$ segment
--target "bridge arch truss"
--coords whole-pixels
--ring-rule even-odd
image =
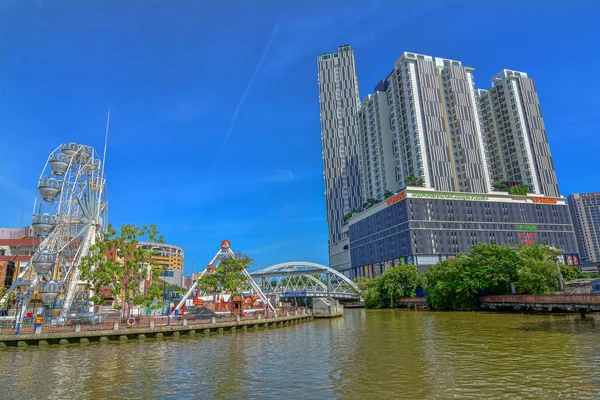
[[[355,300],[360,299],[360,290],[351,280],[341,273],[326,266],[311,262],[294,261],[281,263],[250,273],[265,294],[275,294],[284,297],[329,297],[341,300]]]

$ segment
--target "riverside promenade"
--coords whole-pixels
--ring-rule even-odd
[[[234,333],[251,329],[283,327],[313,320],[313,314],[302,309],[290,312],[286,312],[283,316],[270,318],[252,317],[232,317],[225,320],[218,318],[214,318],[207,320],[199,320],[179,318],[168,321],[166,317],[140,319],[130,327],[125,320],[117,321],[108,321],[99,325],[79,325],[56,327],[43,327],[41,333],[0,334],[0,348],[55,345],[86,344],[96,342],[113,342],[133,340],[159,339],[167,337],[194,336],[198,334],[208,335],[214,333],[220,334],[226,332]]]
[[[589,312],[596,312],[600,311],[600,294],[572,294],[570,295],[558,294],[552,295],[501,295],[479,296],[479,308],[483,310],[498,311],[542,311],[549,312],[553,311],[566,312],[578,312],[583,316]],[[426,300],[423,296],[413,298],[404,298],[396,299],[395,304],[396,307],[418,308],[427,308]]]

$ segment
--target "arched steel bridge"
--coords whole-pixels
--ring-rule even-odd
[[[294,261],[278,264],[250,273],[265,294],[276,294],[282,297],[329,297],[341,300],[360,300],[360,291],[356,285],[344,275],[326,266],[312,262]]]

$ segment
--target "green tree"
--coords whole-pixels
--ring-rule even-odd
[[[373,198],[368,198],[364,204],[363,203],[363,208],[365,209],[369,208],[375,204],[377,204],[379,201],[377,199]]]
[[[527,194],[529,191],[529,187],[525,185],[514,185],[516,186],[511,186],[509,189],[509,194],[514,195],[527,195]]]
[[[381,290],[381,297],[389,302],[389,306],[393,308],[395,299],[409,297],[411,298],[416,296],[416,290],[418,287],[423,285],[423,278],[416,265],[400,263],[400,265],[389,268],[378,278],[381,282],[379,283]]]
[[[519,252],[519,256],[521,260],[517,272],[517,279],[515,286],[518,294],[550,294],[558,290],[558,266],[556,262],[557,257],[560,255],[560,251],[549,246],[541,244],[535,245],[522,245],[518,247]]]
[[[503,295],[511,293],[511,283],[515,284],[516,291],[520,294],[546,294],[554,292],[558,287],[558,268],[556,261],[559,251],[543,244],[527,245],[502,245],[480,243],[471,247],[469,255],[460,255],[455,259],[445,260],[430,268],[425,272],[426,282],[427,302],[430,307],[436,309],[446,309],[465,310],[472,309],[477,306],[478,296],[483,293]]]
[[[517,245],[499,245],[492,243],[478,243],[469,249],[469,259],[472,278],[481,281],[481,287],[491,294],[506,294],[511,293],[511,288],[510,284],[515,281],[517,270],[520,260]]]
[[[198,280],[198,286],[200,290],[209,293],[213,293],[221,291],[233,294],[240,293],[248,288],[248,282],[246,277],[242,271],[250,266],[254,265],[252,258],[242,253],[236,253],[235,257],[230,257],[223,259],[213,271],[205,274]]]
[[[187,290],[186,289],[175,284],[171,284],[167,282],[164,281],[165,277],[162,277],[158,279],[160,279],[161,283],[160,283],[162,288],[170,294],[174,294],[176,297],[180,297],[184,295],[185,294]]]
[[[405,186],[424,186],[425,182],[421,177],[417,177],[413,175],[409,175],[404,179]]]
[[[353,216],[356,211],[354,210],[351,211],[343,216],[343,222],[344,224]]]
[[[8,288],[4,286],[4,283],[2,282],[0,282],[0,300],[2,300],[4,296],[5,296],[8,291]]]
[[[508,192],[509,191],[509,187],[506,183],[502,182],[498,182],[493,184],[493,188],[498,191],[504,191]]]
[[[393,196],[394,196],[394,192],[387,190],[385,190],[384,193],[384,199],[387,199]]]
[[[417,266],[403,263],[399,265],[389,268],[381,275],[371,279],[362,277],[356,278],[355,282],[361,291],[365,304],[365,308],[382,308],[388,306],[393,308],[395,299],[406,297],[415,297],[417,288],[423,285],[423,277],[418,271]]]
[[[364,302],[366,308],[382,308],[386,306],[382,298],[381,293],[381,280],[377,277],[372,279],[363,277],[359,277],[354,280],[358,287],[361,291]]]
[[[577,279],[587,278],[586,277],[581,271],[579,268],[567,265],[560,265],[560,270],[564,280],[566,282]]]
[[[155,225],[144,226],[140,228],[134,225],[127,224],[121,226],[120,231],[116,231],[110,224],[103,239],[97,242],[91,247],[89,256],[83,257],[79,266],[82,280],[87,281],[87,288],[93,291],[91,300],[96,304],[102,305],[105,299],[104,292],[108,290],[114,299],[118,298],[121,304],[116,304],[114,308],[119,309],[126,303],[131,313],[133,306],[161,307],[154,301],[162,297],[162,282],[158,279],[164,270],[151,258],[157,253],[150,248],[140,245],[140,242],[164,243],[164,238],[159,233]]]
[[[467,310],[473,309],[477,304],[477,295],[483,288],[483,284],[480,277],[480,271],[474,270],[470,256],[460,255],[456,259],[448,260],[444,260],[428,269],[425,273],[427,300],[427,304],[434,309],[444,309]]]

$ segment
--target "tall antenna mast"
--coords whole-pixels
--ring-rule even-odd
[[[106,156],[107,146],[109,128],[110,116],[110,107],[108,110],[107,122],[106,125],[105,140],[103,156],[101,177],[103,180],[104,176],[104,172]]]
[[[106,156],[107,148],[108,137],[110,118],[110,109],[109,107],[108,111],[106,127],[104,148],[103,152],[102,167],[100,178],[101,182],[101,190],[105,192],[105,178],[104,173]],[[108,218],[108,207],[106,204],[106,218]],[[99,218],[100,208],[98,208],[98,213],[97,218]]]

